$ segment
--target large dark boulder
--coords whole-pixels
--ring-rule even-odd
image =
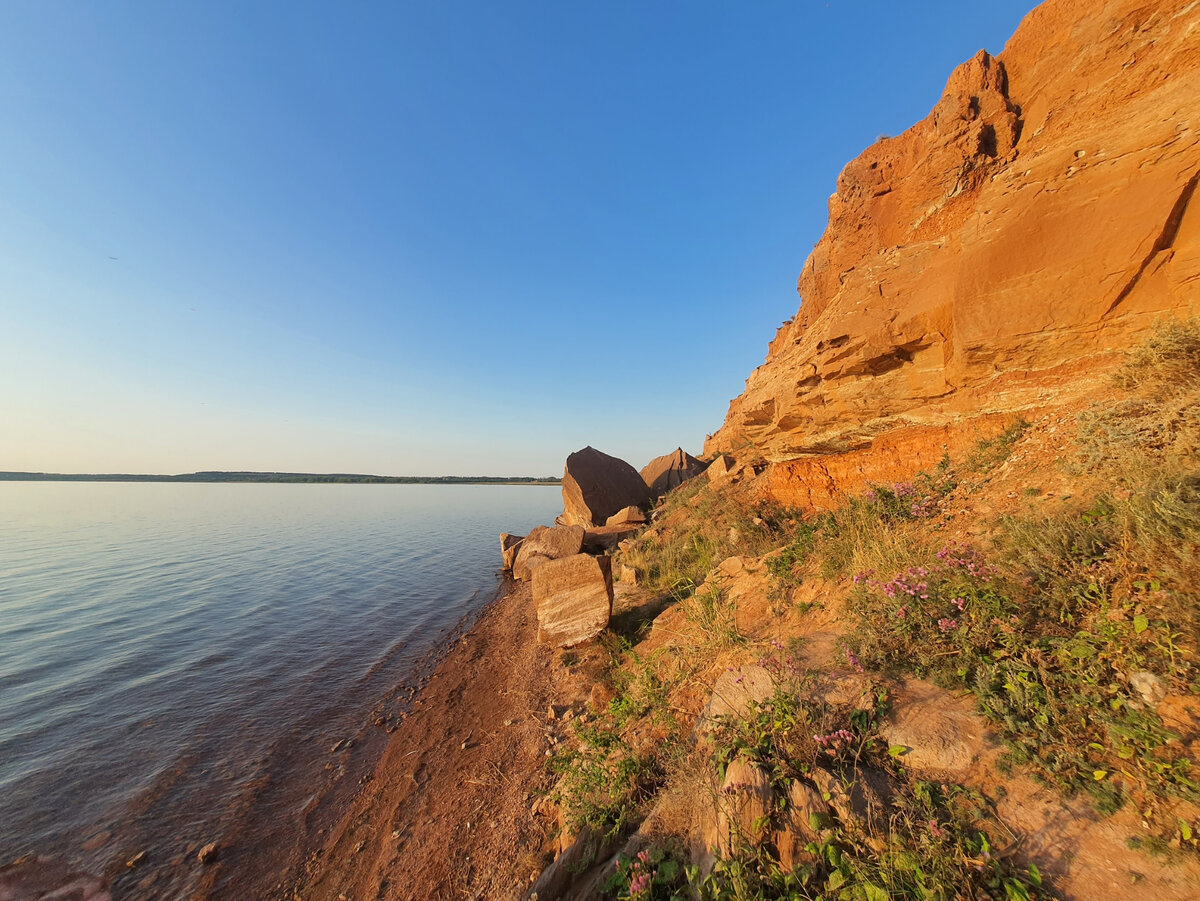
[[[704,463],[677,447],[674,452],[655,458],[641,470],[641,477],[655,497],[659,497],[691,478],[703,472],[706,467]]]
[[[650,501],[649,490],[637,471],[624,461],[601,452],[589,446],[572,454],[567,458],[562,484],[564,512],[561,518],[565,524],[583,526],[587,528],[604,525],[609,517],[628,506],[640,506]]]

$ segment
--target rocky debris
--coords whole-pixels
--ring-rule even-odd
[[[209,842],[202,847],[197,854],[197,860],[202,863],[207,864],[215,861],[219,853],[219,848],[216,842]]]
[[[708,728],[717,716],[729,716],[741,719],[750,715],[753,706],[770,698],[775,690],[774,679],[765,668],[757,664],[748,664],[740,667],[728,669],[718,677],[714,685],[711,697],[697,721],[697,728]]]
[[[710,484],[719,485],[729,482],[732,477],[734,462],[730,457],[723,455],[719,455],[709,464],[706,470]]]
[[[970,769],[983,748],[983,726],[969,701],[956,699],[946,691],[922,680],[909,680],[903,684],[894,697],[892,712],[880,728],[880,734],[891,745],[905,748],[898,758],[906,766],[919,771],[953,774],[960,774]]]
[[[500,538],[503,566],[503,570],[512,570],[516,559],[517,554],[525,536],[514,535],[509,533],[501,533]]]
[[[521,543],[516,555],[513,566],[513,574],[516,579],[526,581],[530,579],[533,570],[546,561],[569,557],[580,553],[583,547],[584,529],[579,526],[558,526],[552,527],[538,526],[532,530]]]
[[[768,774],[758,767],[739,758],[729,763],[717,802],[715,847],[725,856],[756,846],[767,836],[767,826],[773,805],[773,793]]]
[[[613,589],[610,558],[579,555],[542,563],[533,570],[532,589],[537,613],[539,642],[569,647],[595,637],[607,626],[612,613]]]
[[[585,827],[578,836],[573,837],[553,861],[540,875],[526,897],[532,901],[555,901],[569,896],[580,873],[592,866],[609,848],[610,843],[593,829]]]
[[[819,793],[814,788],[799,780],[794,780],[789,787],[787,804],[782,814],[774,840],[783,869],[789,870],[814,861],[815,857],[805,849],[808,844],[818,840],[821,820],[827,818],[827,809]]]
[[[605,526],[632,524],[640,525],[646,523],[646,517],[643,511],[639,507],[630,505],[624,508],[606,519]]]
[[[589,552],[600,553],[618,546],[621,541],[634,535],[641,527],[636,524],[619,524],[602,526],[585,530],[583,541],[583,548]]]
[[[628,506],[640,506],[650,501],[649,491],[638,472],[626,462],[601,452],[589,446],[568,455],[562,481],[562,492],[564,504],[563,522],[591,528],[605,523],[609,517]]]
[[[620,567],[618,575],[618,581],[635,586],[641,583],[641,575],[637,568],[623,563]]]
[[[641,471],[641,476],[653,495],[657,498],[704,471],[706,467],[704,463],[679,448],[671,453],[658,457],[650,461]]]
[[[705,442],[704,456],[752,446],[773,464],[769,490],[778,501],[794,506],[829,507],[867,482],[901,481],[999,430],[1012,416],[1087,394],[1162,315],[1187,314],[1200,268],[1200,206],[1193,197],[1200,180],[1200,131],[1187,115],[1200,91],[1192,8],[1180,2],[1050,0],[1031,12],[998,57],[981,52],[955,70],[930,115],[898,136],[881,139],[843,169],[830,202],[827,229],[803,267],[798,286],[803,303],[771,340],[766,361],[749,376],[744,394],[732,401],[723,426]]]

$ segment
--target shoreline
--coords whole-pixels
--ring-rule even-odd
[[[280,803],[255,803],[242,821],[226,837],[226,849],[191,897],[217,900],[228,897],[265,898],[325,897],[302,887],[318,876],[324,880],[324,861],[331,857],[330,839],[344,831],[344,824],[372,794],[372,789],[392,756],[407,756],[429,736],[420,733],[421,716],[440,703],[447,721],[452,721],[456,703],[436,696],[431,686],[460,669],[463,650],[468,652],[481,635],[494,629],[494,621],[521,590],[508,579],[500,576],[484,604],[468,612],[440,635],[403,678],[361,713],[358,727],[312,757],[326,756],[325,771],[334,775],[320,788],[303,784],[304,776],[319,772],[319,760],[284,762],[275,768],[278,784],[274,790],[299,800],[300,806],[284,804],[296,813],[283,823],[276,817]]]
[[[531,880],[545,863],[540,851],[544,832],[531,809],[531,800],[547,787],[543,764],[549,743],[541,720],[553,697],[552,650],[536,642],[536,623],[529,586],[504,578],[495,598],[451,634],[391,735],[380,732],[387,741],[372,762],[366,759],[341,814],[324,823],[311,822],[303,832],[301,857],[292,863],[284,880],[250,897],[321,899],[380,897],[408,898],[495,897]],[[212,899],[256,888],[233,877],[213,886]]]

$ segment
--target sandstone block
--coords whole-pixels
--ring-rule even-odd
[[[542,563],[533,570],[532,585],[538,620],[538,641],[564,647],[568,647],[593,638],[607,626],[612,613],[613,589],[610,558],[580,554],[574,556]]]
[[[520,546],[524,539],[524,536],[513,535],[508,533],[501,533],[500,538],[503,566],[504,570],[512,570]]]
[[[644,524],[646,521],[646,516],[639,507],[631,505],[622,509],[608,518],[605,523],[606,526],[633,524]]]
[[[881,736],[890,744],[906,748],[898,759],[907,766],[917,770],[953,773],[968,771],[983,749],[983,731],[982,722],[969,703],[956,698],[937,686],[918,680],[908,680],[895,695],[893,710],[880,729]]]
[[[698,721],[700,727],[709,727],[716,716],[731,716],[739,719],[748,716],[754,704],[763,702],[773,695],[775,687],[773,677],[765,668],[757,664],[750,664],[734,669],[729,669],[718,677],[711,696]]]
[[[732,459],[724,455],[720,455],[713,460],[708,466],[706,470],[710,484],[722,484],[730,480],[733,474],[733,463]]]
[[[787,806],[781,818],[780,827],[775,836],[775,842],[781,863],[786,870],[814,861],[814,856],[806,850],[807,845],[817,839],[819,831],[812,824],[827,815],[827,810],[819,792],[804,782],[795,779],[789,787]]]
[[[591,527],[605,523],[609,517],[628,506],[638,506],[650,502],[649,490],[636,470],[626,462],[588,446],[567,457],[562,484],[564,506],[563,521],[569,524]]]
[[[662,495],[705,470],[705,464],[678,447],[674,452],[655,458],[641,470],[641,477],[656,498]]]
[[[716,820],[717,846],[724,857],[758,845],[766,836],[767,824],[773,805],[773,793],[768,775],[762,769],[739,758],[727,765],[725,778],[717,800],[718,808]]]
[[[578,554],[582,549],[584,534],[584,528],[577,526],[560,526],[552,527],[538,526],[530,532],[522,542],[514,560],[513,573],[515,578],[526,581],[530,579],[532,570],[539,562],[536,558],[543,560],[564,558]]]

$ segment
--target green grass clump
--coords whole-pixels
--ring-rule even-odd
[[[1092,495],[1050,515],[1011,517],[992,522],[995,537],[986,548],[945,544],[935,555],[911,542],[912,557],[886,569],[858,571],[847,607],[854,627],[848,643],[866,665],[929,676],[949,686],[973,690],[980,708],[999,725],[1010,747],[1009,759],[1063,789],[1089,792],[1105,812],[1134,797],[1151,821],[1176,798],[1200,800],[1200,768],[1154,710],[1162,696],[1200,694],[1200,670],[1196,658],[1200,627],[1200,478],[1191,442],[1179,440],[1189,419],[1180,413],[1200,398],[1200,327],[1194,322],[1170,324],[1133,355],[1116,380],[1135,395],[1089,413],[1081,422],[1081,476]],[[856,559],[891,559],[895,535],[871,536],[875,550],[856,550]],[[972,456],[997,466],[996,447],[1012,447],[1007,437]]]
[[[784,803],[791,780],[813,780],[815,786],[832,779],[832,790],[845,799],[873,797],[864,815],[818,814],[809,824],[815,836],[806,849],[806,861],[793,869],[783,867],[770,841],[737,840],[728,854],[716,860],[710,874],[671,858],[663,849],[649,849],[640,861],[623,861],[608,888],[617,899],[702,899],[706,901],[750,901],[754,899],[877,899],[1046,898],[1037,869],[1020,870],[992,842],[989,833],[1002,834],[1007,842],[1014,840],[981,797],[959,786],[911,780],[875,727],[886,708],[886,694],[876,691],[874,708],[836,706],[804,697],[805,679],[780,651],[759,662],[771,669],[779,688],[773,697],[754,707],[746,719],[724,719],[712,739],[713,763],[720,773],[734,758],[749,761],[769,775],[776,801],[762,830],[772,836],[776,818],[786,815]],[[869,785],[879,784],[883,776],[893,789],[885,803]]]
[[[642,658],[624,639],[608,638],[609,665],[605,676],[614,695],[605,708],[589,710],[585,721],[575,723],[573,741],[567,742],[547,761],[548,770],[559,779],[554,794],[564,810],[568,827],[577,833],[587,829],[609,842],[639,823],[648,803],[662,785],[672,758],[681,751],[682,728],[666,697],[670,687],[664,680],[655,659]],[[637,732],[655,734],[655,741],[637,741]]]
[[[639,569],[649,589],[674,597],[685,595],[701,585],[715,566],[733,555],[759,556],[782,545],[798,518],[794,513],[776,504],[752,496],[736,487],[715,491],[701,478],[693,478],[668,494],[654,526],[640,534],[621,552],[620,561]]]

